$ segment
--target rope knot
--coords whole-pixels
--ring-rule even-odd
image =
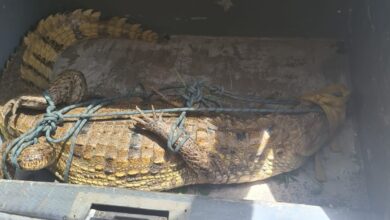
[[[50,136],[52,134],[57,130],[57,126],[63,123],[64,119],[64,117],[62,113],[58,111],[54,111],[54,112],[45,113],[43,118],[40,122],[39,124],[43,127],[42,131],[46,132],[46,136]]]
[[[202,101],[203,99],[203,93],[202,91],[203,87],[203,83],[199,81],[197,81],[190,86],[186,87],[183,97],[186,101],[186,106],[188,107],[192,107],[193,105],[198,103]]]
[[[45,113],[42,121],[50,124],[54,123],[55,124],[62,124],[64,121],[64,117],[62,113],[58,111],[53,111],[55,112]]]

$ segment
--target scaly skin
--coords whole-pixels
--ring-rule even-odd
[[[185,128],[191,137],[176,155],[164,149],[170,127],[176,118],[166,117],[162,120],[152,119],[147,116],[124,120],[99,120],[91,121],[79,135],[76,142],[75,156],[70,170],[69,183],[124,187],[142,190],[164,190],[191,184],[209,183],[214,184],[224,184],[248,182],[262,180],[298,168],[326,142],[336,127],[341,123],[345,113],[345,103],[348,93],[343,87],[332,87],[303,97],[318,104],[323,108],[325,113],[311,113],[296,115],[289,115],[271,114],[264,116],[253,115],[240,117],[221,115],[214,117],[188,117]],[[18,161],[23,169],[34,170],[43,168],[54,158],[59,158],[49,167],[59,179],[63,179],[66,160],[68,159],[70,143],[52,145],[54,151],[50,152],[50,148],[43,138],[39,138],[39,143],[28,148],[21,154]],[[43,114],[33,114],[27,111],[21,111],[9,124],[12,134],[16,136],[28,130]],[[133,109],[141,103],[130,102],[103,107],[98,112],[113,112]],[[74,122],[66,121],[63,125],[59,126],[54,137],[61,137]],[[70,114],[82,113],[84,108],[71,110]],[[136,126],[144,130],[136,130]]]
[[[214,184],[247,182],[265,179],[300,167],[305,160],[319,149],[338,125],[342,122],[345,112],[345,103],[348,92],[342,87],[330,87],[321,91],[304,96],[303,99],[320,105],[325,113],[312,113],[297,115],[286,115],[270,114],[266,116],[251,115],[250,117],[235,118],[224,115],[217,117],[188,118],[185,127],[191,137],[176,155],[164,149],[170,127],[175,118],[160,120],[150,120],[147,115],[142,119],[108,121],[104,120],[91,121],[79,135],[76,142],[75,157],[72,162],[69,178],[69,183],[125,187],[142,190],[164,190],[191,184],[210,183]],[[63,179],[66,162],[69,156],[70,143],[48,145],[43,138],[39,138],[39,143],[24,150],[18,159],[21,169],[36,170],[49,166],[58,178]],[[24,107],[38,109],[44,107],[45,100],[40,96],[21,96],[18,102],[22,111],[14,112],[16,117],[10,117],[6,124],[7,129],[3,129],[2,133],[7,135],[9,140],[25,132],[42,117],[42,113],[33,113]],[[67,71],[58,78],[48,90],[56,104],[80,101],[86,92],[86,85],[82,74],[75,71]],[[126,104],[107,106],[97,112],[106,112],[121,111],[135,108],[135,100]],[[61,137],[74,122],[67,121],[58,128],[54,137]],[[13,107],[6,104],[6,109],[1,109],[3,121]],[[82,113],[84,108],[71,110],[70,114]],[[135,120],[144,131],[135,131]]]
[[[281,173],[293,170],[301,166],[309,155],[301,154],[301,152],[315,152],[328,138],[327,119],[322,113],[310,113],[302,115],[281,115],[255,116],[240,118],[230,117],[226,115],[215,117],[188,117],[185,127],[192,139],[176,154],[164,149],[167,134],[175,118],[164,117],[163,121],[157,121],[153,128],[153,122],[137,125],[147,130],[143,132],[134,130],[135,120],[91,121],[77,138],[75,154],[71,167],[69,179],[69,183],[124,187],[142,190],[164,190],[191,184],[209,183],[213,184],[249,182],[268,178]],[[34,170],[44,160],[51,160],[52,156],[37,157],[40,153],[31,153],[38,149],[47,149],[41,145],[47,145],[44,138],[39,138],[39,144],[31,146],[28,153],[24,152],[20,157],[20,165],[25,169]],[[62,144],[54,144],[53,148],[58,159],[50,168],[56,176],[62,179],[69,150],[70,140],[62,148]],[[41,114],[29,114],[21,112],[18,116],[13,127],[17,134],[22,134],[41,118]],[[103,108],[97,112],[107,112],[135,109],[135,104],[123,104]],[[60,137],[74,122],[66,122],[58,128],[55,137]],[[70,114],[83,113],[83,107],[70,111]],[[204,166],[201,170],[193,164]]]
[[[29,33],[24,38],[23,43],[12,56],[8,60],[3,72],[0,76],[0,107],[12,102],[15,107],[13,112],[14,114],[20,101],[24,101],[25,107],[37,108],[31,100],[23,99],[22,95],[29,97],[34,95],[38,97],[45,90],[49,88],[49,86],[57,76],[53,72],[53,66],[63,51],[80,41],[97,38],[121,38],[155,43],[159,38],[157,34],[150,30],[143,30],[140,24],[131,24],[126,21],[126,18],[116,17],[106,20],[100,20],[101,13],[92,9],[84,10],[79,9],[69,13],[57,13],[39,21],[36,29]],[[75,100],[84,98],[80,96],[72,99]],[[4,124],[0,124],[0,129],[4,128]],[[69,101],[61,100],[65,103],[70,103]],[[29,106],[27,102],[31,102],[33,104]],[[60,95],[56,98],[63,99]],[[43,103],[40,99],[38,103]],[[38,106],[40,110],[43,106]],[[42,97],[37,98],[42,99]]]
[[[176,155],[164,149],[168,129],[175,118],[166,118],[162,121],[139,119],[139,127],[145,129],[140,133],[133,131],[135,120],[92,121],[78,137],[75,155],[70,171],[69,182],[74,183],[125,187],[143,190],[163,190],[191,184],[206,183],[236,183],[260,180],[298,168],[307,158],[316,152],[342,121],[345,113],[345,104],[347,93],[341,89],[341,96],[334,95],[334,90],[320,92],[304,97],[304,100],[316,103],[324,109],[326,117],[320,113],[312,113],[301,115],[274,115],[237,118],[226,116],[193,118],[189,117],[186,124],[186,128],[192,138]],[[8,64],[1,81],[1,90],[6,92],[1,94],[0,112],[6,102],[15,97],[26,96],[15,100],[23,107],[33,107],[42,108],[42,97],[31,94],[40,94],[41,89],[47,89],[53,78],[52,66],[61,52],[79,40],[101,37],[124,37],[152,42],[157,41],[157,35],[151,31],[142,31],[138,25],[126,24],[123,18],[114,18],[108,21],[99,21],[100,12],[75,10],[75,12],[51,16],[41,21],[36,29],[26,37],[22,46]],[[55,144],[51,147],[40,137],[39,143],[24,150],[19,158],[19,162],[23,169],[36,170],[51,164],[50,169],[62,180],[69,151],[69,141],[63,145]],[[17,117],[10,117],[11,123],[4,124],[5,115],[1,116],[0,128],[9,141],[27,130],[43,115],[29,110],[16,112],[16,108],[11,108]],[[66,103],[82,99],[83,89],[67,92],[60,89],[54,92],[54,100]],[[107,112],[134,109],[135,105],[130,103],[101,108],[98,112]],[[56,136],[61,136],[73,122],[66,122],[56,131]],[[80,107],[70,113],[79,113],[84,110]],[[75,85],[70,81],[65,81],[69,85]]]
[[[23,41],[22,50],[22,62],[20,66],[20,73],[23,80],[30,82],[35,86],[42,89],[47,89],[50,83],[53,79],[53,65],[61,53],[67,48],[81,40],[85,40],[97,38],[122,38],[134,40],[140,40],[152,43],[158,41],[158,35],[154,32],[150,30],[142,30],[139,24],[131,24],[127,23],[126,18],[114,17],[105,21],[100,20],[101,13],[92,9],[83,11],[79,9],[69,13],[61,13],[53,15],[41,20],[35,30],[27,34]]]

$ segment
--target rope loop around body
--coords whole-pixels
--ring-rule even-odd
[[[185,100],[185,106],[187,107],[191,107],[203,100],[202,86],[203,88],[202,82],[198,81],[196,81],[196,82],[186,88],[184,93],[182,96]]]
[[[38,143],[38,137],[44,136],[48,143],[59,143],[68,141],[72,137],[69,156],[66,165],[64,178],[66,183],[70,167],[73,158],[73,154],[75,145],[75,140],[78,134],[90,118],[80,117],[75,123],[62,137],[56,138],[53,136],[57,130],[57,126],[64,122],[64,114],[72,109],[83,106],[88,106],[84,113],[87,116],[92,114],[97,110],[106,104],[110,103],[111,99],[109,101],[105,99],[103,100],[97,100],[71,105],[56,111],[56,107],[50,96],[45,92],[43,95],[45,98],[48,105],[42,119],[31,129],[9,143],[2,155],[2,170],[5,177],[11,180],[11,176],[6,165],[7,156],[10,154],[11,165],[16,168],[20,168],[19,164],[17,160],[23,150],[30,146]]]
[[[69,173],[73,158],[74,149],[76,144],[76,140],[78,135],[91,118],[103,117],[112,119],[127,116],[139,115],[140,111],[129,111],[105,113],[96,113],[97,110],[106,105],[125,98],[136,97],[142,97],[146,94],[131,93],[125,96],[88,101],[69,105],[63,108],[58,110],[50,96],[46,91],[43,95],[46,100],[48,105],[42,119],[32,128],[23,134],[8,143],[2,157],[2,170],[5,177],[11,179],[11,176],[7,169],[6,162],[9,154],[12,167],[20,168],[17,159],[23,150],[30,146],[38,143],[40,137],[44,137],[49,144],[63,143],[70,140],[69,158],[67,159],[64,174],[64,181],[68,182]],[[181,94],[176,94],[183,98],[185,107],[179,108],[172,108],[152,110],[146,110],[142,113],[181,113],[176,120],[171,126],[168,137],[167,143],[167,147],[170,151],[175,152],[179,151],[190,138],[184,127],[187,112],[204,112],[227,113],[248,113],[267,114],[272,113],[295,114],[299,114],[311,112],[322,112],[321,108],[314,106],[310,108],[295,108],[292,104],[296,100],[288,100],[284,101],[261,99],[257,97],[241,97],[224,90],[223,87],[207,86],[201,81],[197,81],[184,89]],[[234,108],[222,107],[219,101],[220,96],[224,96],[243,101],[257,101],[263,103],[276,103],[285,107],[269,108]],[[70,118],[77,118],[76,122],[66,131],[62,137],[54,137],[58,126]],[[66,114],[71,110],[80,107],[85,107],[83,114]],[[211,95],[205,95],[205,89],[211,90]]]
[[[173,152],[177,152],[182,148],[185,143],[190,137],[185,130],[184,126],[186,113],[184,110],[171,126],[168,137],[167,144],[167,148]],[[176,143],[183,135],[184,137],[180,142]],[[173,146],[175,145],[176,147]]]
[[[186,111],[183,111],[180,115],[176,120],[174,124],[172,124],[168,137],[167,144],[167,148],[174,152],[178,152],[190,138],[186,131],[184,127],[186,116]],[[184,93],[185,94],[181,96],[185,99],[185,107],[192,107],[196,104],[203,104],[206,106],[210,106],[206,103],[209,101],[204,99],[203,94],[203,83],[200,81],[196,81],[191,85],[186,88]],[[180,142],[177,141],[183,136]]]

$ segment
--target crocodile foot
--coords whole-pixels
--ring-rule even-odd
[[[13,134],[12,128],[11,130],[9,126],[11,122],[15,122],[16,116],[17,118],[17,113],[18,109],[23,108],[25,108],[37,110],[41,110],[45,109],[46,105],[46,100],[41,96],[20,96],[20,97],[9,100],[4,106],[2,112],[2,117],[4,120],[4,124],[10,134]]]
[[[202,179],[207,179],[208,181],[222,183],[226,182],[228,178],[228,172],[226,166],[221,159],[220,155],[203,149],[188,135],[186,131],[179,132],[175,135],[171,135],[172,130],[172,126],[166,123],[162,119],[162,113],[158,118],[153,107],[153,117],[148,116],[140,109],[137,106],[136,108],[141,114],[142,118],[136,117],[131,118],[136,121],[136,126],[150,132],[155,135],[161,138],[163,141],[168,142],[168,139],[172,136],[177,136],[172,142],[172,149],[178,149],[177,151],[186,164]]]

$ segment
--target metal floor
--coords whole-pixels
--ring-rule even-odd
[[[203,196],[179,195],[164,193],[134,191],[118,188],[91,187],[79,185],[41,183],[37,182],[33,183],[16,181],[0,180],[0,198],[8,198],[6,203],[2,203],[0,207],[0,219],[26,220],[31,219],[70,219],[97,220],[120,219],[156,219],[161,220],[168,219],[173,220],[196,219],[230,220],[282,219],[296,220],[305,219],[328,220],[353,220],[380,219],[377,215],[359,210],[337,209],[306,205],[279,203],[274,203],[259,201],[235,201],[220,199],[215,199]],[[107,213],[104,218],[101,213]]]

